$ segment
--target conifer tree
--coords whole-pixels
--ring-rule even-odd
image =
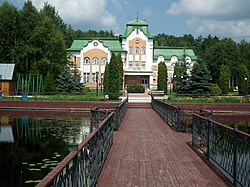
[[[104,90],[104,94],[108,94],[109,90],[109,63],[106,63],[104,75],[103,84]]]
[[[238,68],[238,86],[239,94],[244,95],[248,93],[248,86],[249,82],[248,78],[249,80],[248,70],[245,64],[240,64]]]
[[[72,87],[71,92],[78,93],[78,94],[82,92],[81,91],[83,90],[83,84],[81,82],[81,76],[78,70],[76,65],[74,63],[73,68],[71,71]]]
[[[118,53],[116,57],[117,63],[117,67],[118,65],[117,71],[119,75],[120,87],[120,91],[123,87],[123,78],[124,72],[123,67],[123,63],[120,52],[119,55]]]
[[[218,85],[220,88],[222,92],[222,94],[228,94],[229,90],[229,84],[230,74],[230,70],[229,66],[222,64],[220,68],[219,77]]]
[[[167,68],[164,62],[160,62],[158,65],[158,74],[157,89],[159,90],[163,90],[166,95],[167,92],[167,80],[168,76],[167,72]]]
[[[209,72],[207,67],[206,64],[202,63],[196,63],[193,67],[192,71],[192,75],[191,79],[190,88],[192,94],[208,94],[210,93],[211,83],[210,84],[211,79],[210,72]]]
[[[117,73],[117,63],[116,56],[113,52],[110,60],[109,69],[109,78],[108,91],[109,99],[112,100],[118,100],[119,98],[120,82],[120,75],[121,74]]]
[[[61,73],[56,80],[57,80],[58,86],[58,91],[62,93],[70,93],[71,91],[72,81],[71,76],[70,69],[68,65],[66,65],[63,69]]]

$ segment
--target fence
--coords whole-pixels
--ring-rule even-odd
[[[178,107],[170,105],[166,103],[160,101],[156,99],[152,96],[152,107],[155,112],[157,112],[160,117],[167,123],[171,126],[175,128],[176,130],[180,132],[184,132],[191,131],[191,128],[192,112],[184,111],[185,110],[180,110]]]
[[[91,121],[92,131],[88,137],[79,145],[76,145],[75,150],[73,151],[57,166],[36,186],[39,187],[83,187],[90,187],[95,186],[104,163],[107,157],[112,145],[113,141],[113,132],[114,128],[119,128],[121,122],[126,112],[128,99],[127,99],[119,105],[115,111],[106,111],[106,115],[109,113],[108,117],[103,120],[103,115],[100,114],[105,111],[101,111],[97,108],[91,109]]]
[[[232,182],[237,186],[242,186],[249,187],[250,185],[250,134],[248,134],[238,130],[237,128],[232,128],[219,123],[209,119],[196,114],[194,114],[192,124],[193,128],[192,137],[192,142],[193,146],[196,146],[199,150],[203,152],[207,159],[216,167]]]

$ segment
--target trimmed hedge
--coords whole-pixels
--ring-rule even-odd
[[[131,84],[133,85],[128,85],[127,90],[128,93],[144,93],[145,92],[145,88],[141,85],[137,85]]]

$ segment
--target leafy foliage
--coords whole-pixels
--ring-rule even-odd
[[[221,95],[222,91],[221,90],[217,84],[211,84],[210,93],[210,94],[214,96],[218,96]]]
[[[78,94],[83,90],[83,86],[82,83],[80,83],[81,78],[78,72],[78,71],[74,65],[74,69],[71,72],[70,65],[66,65],[57,79],[58,87],[58,91],[62,93],[78,93]]]
[[[222,92],[222,94],[228,94],[229,90],[229,86],[230,74],[230,70],[229,66],[222,64],[220,68],[219,76],[218,85]]]
[[[249,80],[248,80],[249,78],[247,66],[243,64],[240,64],[238,68],[238,86],[239,94],[243,94],[244,95],[248,93]]]
[[[190,88],[192,94],[209,94],[210,90],[210,85],[211,87],[210,80],[211,78],[210,73],[207,68],[206,64],[202,63],[196,63],[193,68],[192,73],[191,79]]]
[[[119,74],[120,87],[120,91],[123,87],[123,70],[124,72],[123,67],[123,60],[122,62],[121,54],[119,53],[116,55],[117,67],[118,68],[117,71]]]
[[[161,90],[165,92],[163,93],[167,93],[167,79],[168,77],[167,68],[164,62],[160,62],[158,65],[158,77],[157,86],[157,90]]]
[[[127,90],[128,93],[144,93],[145,92],[145,88],[141,85],[137,85],[131,84],[133,85],[128,85]]]
[[[104,94],[108,94],[109,82],[109,63],[106,63],[104,75],[103,84],[104,90]]]
[[[118,100],[119,98],[119,92],[121,83],[120,82],[120,74],[118,70],[118,65],[117,61],[116,56],[113,52],[112,54],[109,65],[109,77],[108,90],[109,99],[112,100]]]

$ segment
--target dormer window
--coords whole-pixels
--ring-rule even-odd
[[[139,34],[139,28],[136,28],[136,34]]]

